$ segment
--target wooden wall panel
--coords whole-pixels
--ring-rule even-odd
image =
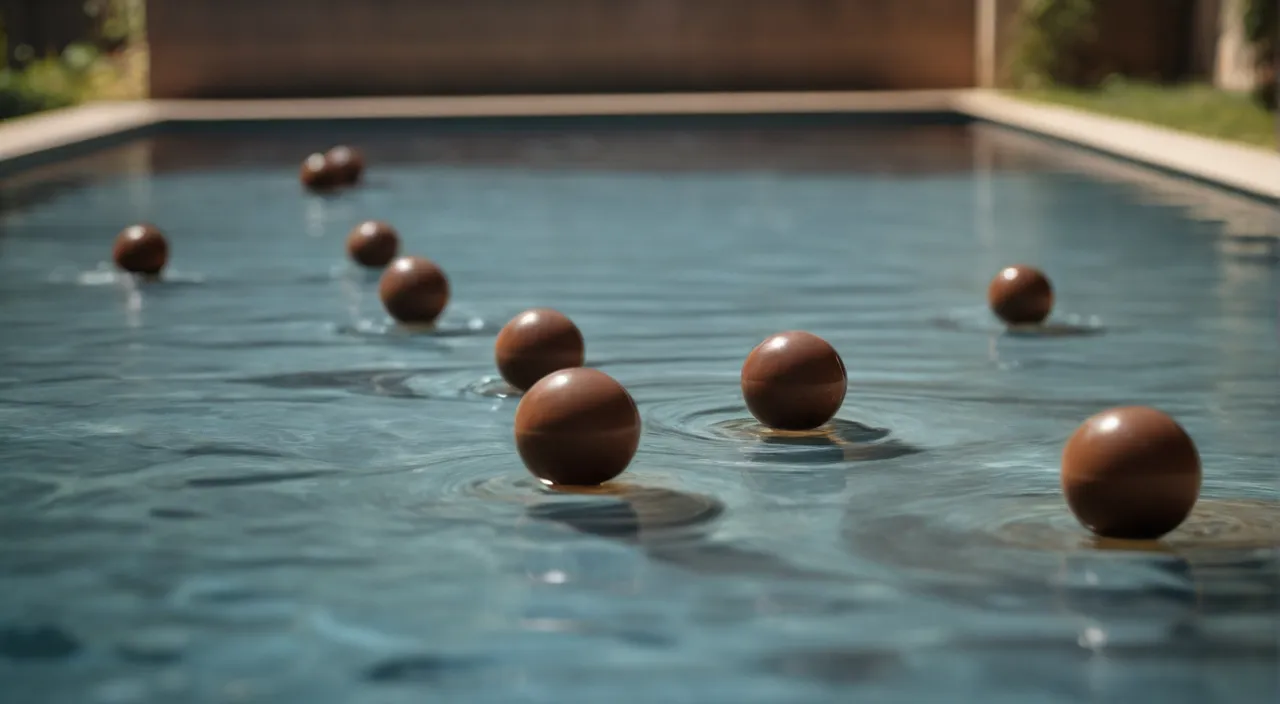
[[[148,0],[152,92],[155,97],[233,97],[693,90],[892,89],[951,88],[974,84],[974,5],[969,0]]]

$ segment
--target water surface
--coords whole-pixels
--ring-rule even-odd
[[[0,180],[0,700],[20,702],[480,702],[1077,701],[1265,702],[1278,691],[1280,401],[1274,208],[993,128],[951,124],[876,126],[819,123],[784,125],[332,125],[165,133]],[[639,402],[645,429],[636,462],[608,493],[562,495],[535,487],[512,448],[516,399],[499,393],[491,351],[496,330],[525,307],[558,307],[585,332],[588,362],[621,380]],[[1205,464],[1204,498],[1191,522],[1159,545],[1098,544],[1072,521],[1056,489],[1060,446],[1080,421],[1103,408],[1138,402],[1175,414],[1197,441]],[[831,340],[850,370],[849,394],[836,422],[811,438],[768,436],[749,419],[736,384],[744,355],[767,334],[803,328]],[[455,293],[437,334],[410,334],[389,324],[376,299],[376,279],[344,262],[343,239],[353,224],[374,216],[397,225],[410,252],[432,257],[448,272]],[[984,310],[985,284],[1000,267],[1017,261],[1043,266],[1058,287],[1052,334],[1007,335]],[[295,169],[303,154],[342,140],[362,145],[372,166],[366,187],[325,199],[300,192]],[[116,231],[140,219],[160,224],[174,248],[166,282],[139,285],[105,266]]]

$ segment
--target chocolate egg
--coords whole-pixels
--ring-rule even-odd
[[[635,403],[624,387],[605,373],[590,368],[576,367],[554,372],[535,383],[520,400],[515,416],[515,437],[518,453],[529,471],[545,483],[556,485],[598,485],[617,477],[626,469],[637,451],[641,429],[641,420]]]
[[[380,298],[387,312],[395,319],[403,323],[424,324],[433,323],[448,303],[450,291],[448,281],[441,269],[429,259],[415,256],[402,256],[392,261],[382,275],[379,285]]]
[[[991,282],[988,289],[988,303],[993,313],[1004,322],[1011,325],[1037,324],[1043,322],[1052,310],[1054,299],[1053,288],[1044,273],[1033,267],[1022,265],[1014,265],[1002,269]]]
[[[126,271],[137,274],[158,275],[167,263],[169,252],[167,240],[157,228],[148,224],[140,224],[128,227],[119,233],[113,246],[113,259],[117,266]]]
[[[365,267],[376,268],[384,267],[394,259],[398,252],[400,243],[397,231],[387,223],[379,221],[367,221],[357,226],[349,233],[346,243],[347,251],[352,260]]]
[[[774,334],[752,350],[742,367],[741,383],[744,399],[752,415],[764,425],[781,430],[808,430],[819,427],[831,419],[842,405],[847,388],[847,375],[842,359],[833,347],[820,337],[800,330]]]
[[[495,355],[497,367],[502,377],[512,386],[521,390],[527,390],[545,376],[559,370],[583,366],[585,353],[583,336],[574,323],[562,313],[551,309],[541,308],[523,312],[504,326],[498,335],[495,344]]]
[[[300,180],[304,187],[313,191],[323,191],[331,189],[338,185],[337,173],[324,154],[316,153],[308,156],[303,162],[300,168]]]
[[[358,150],[347,146],[338,146],[329,150],[325,155],[326,160],[334,172],[337,184],[347,186],[354,185],[360,181],[365,167],[363,156]]]
[[[1201,484],[1201,463],[1196,446],[1182,427],[1165,413],[1151,408],[1134,406],[1109,409],[1088,419],[1070,437],[1063,450],[1061,470],[1062,487],[1069,509],[1085,527],[1102,537],[1122,539],[1155,539],[1173,531],[1188,517],[1198,498]]]

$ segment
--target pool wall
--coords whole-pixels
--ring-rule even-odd
[[[1015,31],[1019,0],[414,0],[150,0],[147,10],[151,95],[157,98],[242,98],[583,92],[837,90],[906,90],[991,86],[1005,61]],[[1191,66],[1192,31],[1185,26],[1193,0],[1126,0],[1101,4],[1098,39],[1087,70],[1160,79],[1182,78]]]

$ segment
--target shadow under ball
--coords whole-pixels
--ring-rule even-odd
[[[1000,319],[1010,325],[1040,324],[1050,315],[1054,301],[1053,289],[1047,277],[1038,269],[1024,265],[1016,265],[1003,268],[989,284],[987,298],[992,312]]]
[[[581,332],[569,318],[557,311],[544,307],[523,312],[506,324],[498,334],[495,344],[496,365],[503,379],[519,390],[526,391],[545,376],[563,369],[581,367],[585,360],[585,344]]]
[[[166,238],[156,227],[146,224],[139,224],[126,228],[118,234],[113,249],[113,260],[119,268],[135,274],[158,275],[168,262],[169,248]]]
[[[333,172],[337,184],[347,186],[354,185],[361,180],[365,167],[364,158],[360,151],[348,146],[336,146],[329,150],[324,156]]]
[[[425,324],[434,322],[448,303],[450,292],[448,281],[443,271],[432,260],[415,256],[402,256],[392,261],[383,274],[379,284],[379,296],[387,312],[400,323]]]
[[[373,268],[381,268],[387,266],[396,256],[399,250],[400,240],[396,229],[387,223],[379,221],[367,221],[357,226],[349,233],[346,243],[347,252],[351,259],[362,266]]]
[[[1176,529],[1189,515],[1198,499],[1202,476],[1201,462],[1195,443],[1176,421],[1161,411],[1146,407],[1133,406],[1114,408],[1097,414],[1086,420],[1071,436],[1064,447],[1061,469],[1061,483],[1068,507],[1082,525],[1101,537],[1136,540],[1156,539]]]
[[[780,430],[808,430],[816,428],[831,420],[842,405],[847,389],[847,374],[842,360],[834,348],[820,337],[801,331],[789,331],[773,335],[754,348],[748,356],[741,370],[741,385],[744,399],[749,410],[755,418],[765,425]]]
[[[625,470],[637,451],[641,430],[641,420],[634,400],[622,385],[605,373],[591,368],[578,367],[554,372],[534,384],[521,399],[515,415],[515,440],[519,455],[530,472],[545,484],[587,486],[598,485],[615,478]]]

